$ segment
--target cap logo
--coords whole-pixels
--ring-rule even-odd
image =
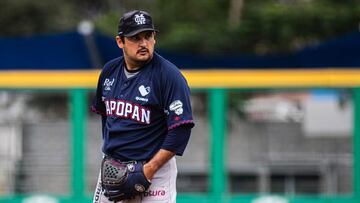
[[[134,19],[137,24],[137,25],[141,25],[145,24],[146,19],[145,18],[143,15],[144,14],[135,14],[135,18]]]

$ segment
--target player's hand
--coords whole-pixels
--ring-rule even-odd
[[[102,164],[102,185],[105,191],[104,194],[111,201],[121,201],[127,199],[133,199],[134,197],[143,193],[148,189],[151,183],[147,179],[144,174],[143,167],[143,163],[129,164],[125,165],[126,167],[122,164],[117,163],[114,160],[108,161],[105,160],[105,164]],[[114,176],[116,179],[118,180],[114,180]]]
[[[147,163],[145,164],[144,164],[143,168],[144,174],[148,181],[151,181],[153,177],[156,172],[156,170],[152,164],[151,163]]]

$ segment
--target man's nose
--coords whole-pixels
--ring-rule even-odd
[[[146,46],[147,42],[147,39],[145,38],[141,38],[140,41],[139,45],[140,44],[142,46]]]

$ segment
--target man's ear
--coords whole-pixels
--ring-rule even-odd
[[[121,38],[120,36],[116,36],[116,42],[118,46],[118,47],[122,49],[124,47],[124,43]]]

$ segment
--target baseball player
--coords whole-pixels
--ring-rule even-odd
[[[124,14],[120,19],[116,39],[117,45],[123,52],[123,56],[114,59],[105,64],[100,75],[95,98],[91,107],[93,111],[101,115],[103,145],[102,150],[104,155],[94,196],[93,203],[116,202],[144,203],[149,202],[165,203],[176,202],[176,183],[177,169],[175,155],[182,155],[187,145],[191,133],[191,129],[194,125],[190,101],[190,91],[185,79],[176,66],[162,57],[154,51],[156,31],[154,27],[151,16],[145,11],[134,10]]]

